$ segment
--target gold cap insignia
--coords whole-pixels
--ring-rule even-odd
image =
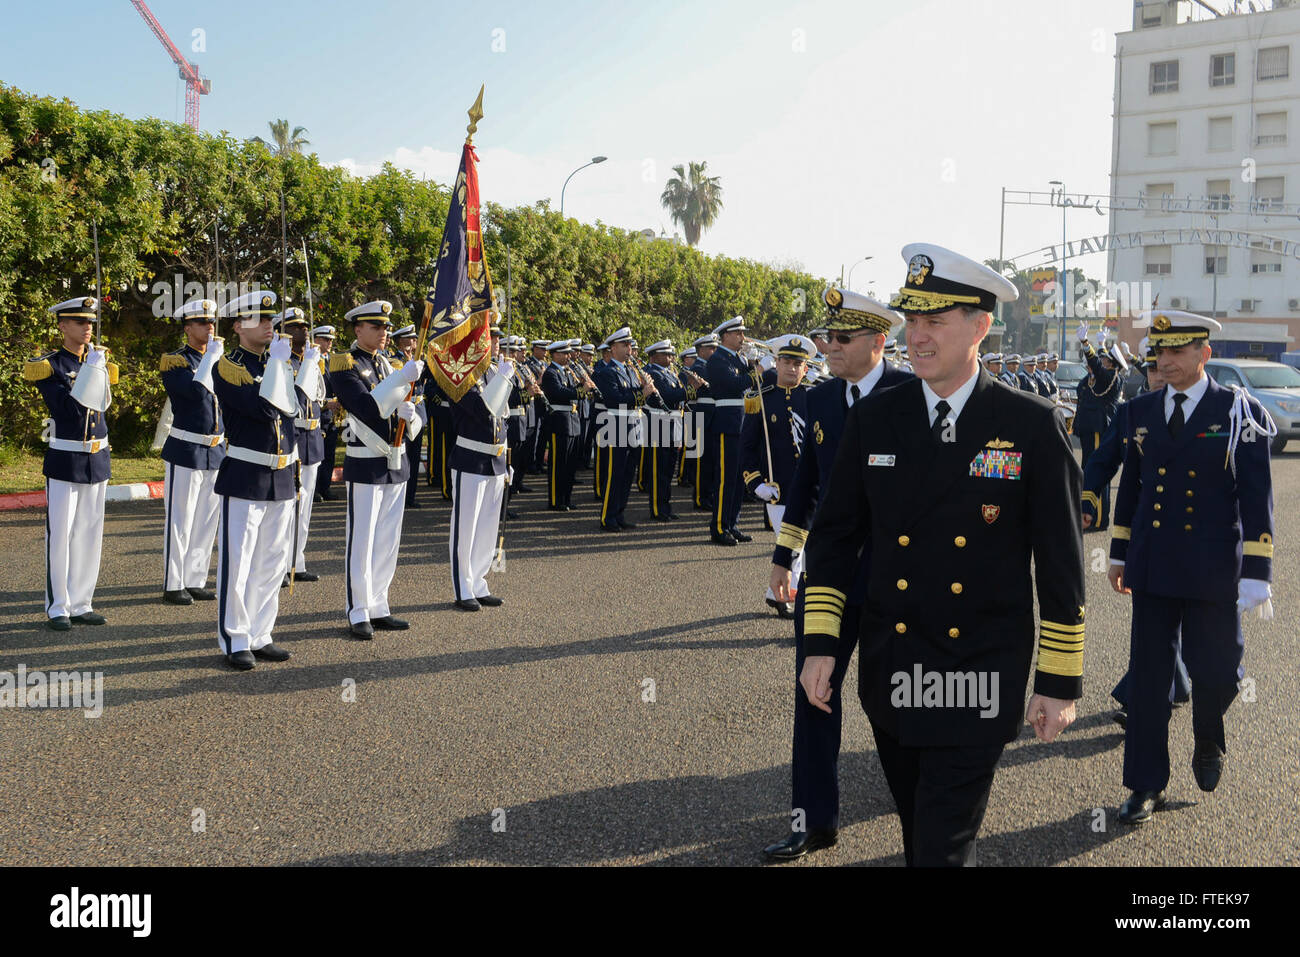
[[[268,296],[264,296],[261,301],[261,305],[264,307],[268,307],[272,305],[272,299]]]
[[[1167,316],[1161,314],[1154,317],[1152,328],[1158,332],[1164,332],[1171,328],[1171,323]]]
[[[933,261],[927,255],[919,254],[912,257],[910,261],[907,279],[907,284],[921,287],[933,268]]]
[[[831,287],[826,292],[824,297],[827,305],[833,307],[839,307],[843,302],[843,298],[842,294],[837,288]]]
[[[94,300],[92,297],[88,297],[83,300],[83,307],[89,308],[94,305]]]
[[[385,315],[391,312],[392,308],[390,304],[385,302],[382,306],[382,311]]]

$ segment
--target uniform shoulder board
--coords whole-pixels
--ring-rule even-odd
[[[118,384],[120,373],[120,369],[118,364],[109,362],[105,364],[108,375],[108,380],[110,385],[114,385]]]
[[[185,356],[179,353],[165,353],[160,357],[159,372],[165,372],[182,368],[189,369],[189,364]]]
[[[335,354],[331,356],[329,372],[334,373],[342,371],[349,371],[355,367],[355,361],[350,351],[345,353]]]
[[[52,367],[47,357],[40,357],[28,360],[24,365],[23,377],[26,382],[37,382],[45,379],[52,375]]]
[[[252,375],[246,368],[224,356],[222,356],[217,365],[217,371],[223,380],[232,385],[250,385],[254,383]]]
[[[760,413],[763,409],[763,405],[761,396],[747,396],[744,400],[744,412],[748,414],[751,413]]]
[[[394,370],[398,370],[402,368],[406,361],[404,358],[394,358],[389,361]]]

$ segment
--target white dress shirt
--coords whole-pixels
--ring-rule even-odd
[[[973,393],[978,378],[981,373],[977,368],[975,373],[951,395],[943,399],[923,379],[922,387],[927,407],[927,414],[929,422],[932,428],[937,417],[936,405],[942,400],[947,402],[950,408],[947,418],[951,423],[956,423],[967,401]]]
[[[1183,392],[1187,397],[1182,405],[1184,424],[1190,419],[1196,406],[1208,389],[1209,379],[1203,369],[1199,380]],[[1165,389],[1164,404],[1164,416],[1167,423],[1171,417],[1175,408],[1174,396],[1177,390],[1167,385]]]
[[[881,360],[868,374],[855,382],[846,382],[844,387],[847,406],[851,407],[854,403],[852,386],[857,385],[859,393],[859,399],[868,395],[883,376],[885,361]]]

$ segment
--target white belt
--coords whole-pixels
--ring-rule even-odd
[[[475,441],[461,436],[457,436],[456,441],[456,445],[469,450],[479,452],[493,457],[497,457],[505,453],[507,446],[504,444],[492,444]]]
[[[278,455],[274,453],[266,453],[231,445],[227,450],[227,457],[233,459],[263,466],[278,470],[282,469],[298,461],[298,453],[296,449],[287,454]]]
[[[716,401],[714,398],[707,396],[699,396],[694,401],[698,404],[712,404]]]
[[[52,438],[48,440],[51,449],[68,452],[96,453],[102,449],[108,448],[108,438],[102,438],[86,441]]]
[[[318,428],[320,424],[320,419],[313,419],[295,418],[295,427],[310,430],[314,430]]]
[[[210,448],[216,447],[225,438],[223,434],[209,435],[191,432],[173,427],[170,427],[170,436],[197,445]]]
[[[522,407],[518,407],[509,409],[509,415],[511,416],[526,417],[526,410]]]
[[[388,458],[394,456],[399,457],[406,454],[405,441],[401,446],[385,451],[378,451],[365,446],[348,445],[345,450],[345,456],[359,458]],[[395,468],[399,466],[391,466]]]
[[[602,406],[597,406],[595,411],[601,411],[611,415],[620,416],[636,416],[640,414],[639,410],[634,408],[609,408]]]
[[[647,407],[647,409],[652,416],[660,416],[683,417],[685,411],[681,409],[660,409],[652,407]]]
[[[715,399],[713,401],[717,407],[728,407],[743,406],[745,401],[743,398],[730,398],[726,399]]]

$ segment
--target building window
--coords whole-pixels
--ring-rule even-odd
[[[1206,185],[1207,203],[1207,211],[1229,211],[1231,202],[1230,185],[1231,180],[1225,179],[1209,180]]]
[[[1284,188],[1284,177],[1261,177],[1255,182],[1254,211],[1267,211],[1271,209],[1279,209],[1283,206],[1285,197]]]
[[[1146,216],[1151,217],[1170,215],[1166,200],[1174,195],[1174,183],[1148,183],[1145,188],[1146,206]]]
[[[1285,79],[1289,77],[1289,46],[1260,49],[1258,54],[1257,69],[1257,79],[1261,81],[1277,79]]]
[[[1224,275],[1227,271],[1227,247],[1221,246],[1204,246],[1205,275]]]
[[[1148,123],[1148,155],[1156,156],[1161,155],[1172,155],[1176,152],[1177,136],[1177,122],[1172,122]]]
[[[1251,274],[1258,275],[1281,274],[1282,270],[1281,258],[1276,254],[1257,249],[1251,249]]]
[[[1256,147],[1279,146],[1285,146],[1287,142],[1287,113],[1283,112],[1257,113],[1256,122],[1256,134],[1255,143]]]
[[[1211,151],[1223,151],[1232,149],[1233,135],[1233,119],[1230,115],[1225,117],[1213,117],[1209,118],[1207,149]]]
[[[1144,247],[1144,275],[1170,275],[1172,271],[1172,247],[1168,245],[1155,245]]]
[[[1155,94],[1173,92],[1177,92],[1179,84],[1179,60],[1153,62],[1150,67],[1150,93]]]
[[[1210,62],[1210,87],[1216,87],[1232,86],[1235,82],[1235,53],[1211,55]]]

